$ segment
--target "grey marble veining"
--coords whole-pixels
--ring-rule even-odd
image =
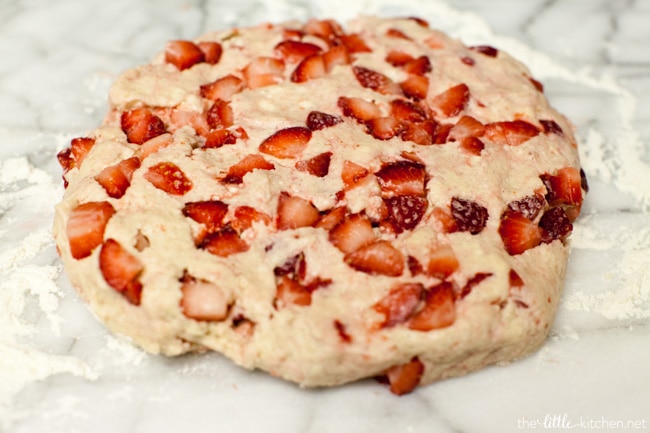
[[[8,316],[21,336],[0,332],[0,384],[0,432],[258,432],[309,433],[334,432],[388,432],[495,433],[526,431],[650,431],[650,78],[650,2],[643,0],[447,0],[379,0],[215,0],[110,0],[6,0],[0,10],[0,327]],[[331,16],[343,21],[358,14],[420,15],[433,25],[460,37],[517,50],[534,62],[551,102],[575,123],[591,190],[584,205],[584,215],[576,224],[565,292],[551,336],[539,352],[508,366],[495,366],[462,378],[443,381],[397,399],[371,380],[333,389],[304,390],[257,372],[244,371],[214,353],[170,359],[150,356],[106,332],[69,286],[49,235],[54,205],[63,193],[55,155],[71,139],[97,126],[105,114],[109,84],[125,69],[149,61],[169,39],[194,37],[209,30],[315,16]],[[606,422],[625,422],[625,428],[610,428]]]

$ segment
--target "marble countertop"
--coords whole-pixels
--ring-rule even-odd
[[[377,432],[500,433],[527,430],[562,431],[650,431],[650,56],[650,2],[639,0],[526,0],[392,0],[369,1],[343,0],[145,0],[20,0],[3,2],[0,12],[0,305],[0,432],[267,432]],[[342,21],[360,14],[417,15],[470,44],[485,43],[508,51],[528,64],[553,104],[575,123],[591,190],[575,228],[565,292],[550,339],[537,353],[507,366],[494,366],[465,377],[438,382],[399,399],[371,381],[325,390],[303,390],[260,373],[244,371],[214,353],[170,359],[148,355],[104,330],[69,286],[50,235],[53,207],[63,194],[56,154],[73,138],[97,126],[104,116],[109,84],[123,70],[148,61],[170,39],[195,37],[209,30],[313,16],[332,17]]]

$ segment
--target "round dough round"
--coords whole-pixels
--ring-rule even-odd
[[[524,356],[543,344],[559,302],[568,254],[567,240],[587,189],[570,123],[549,105],[542,88],[525,67],[504,52],[489,46],[468,47],[431,28],[421,19],[391,19],[367,17],[342,25],[330,20],[271,24],[212,33],[193,41],[172,41],[152,63],[129,70],[117,79],[110,91],[110,109],[103,124],[85,137],[76,138],[58,157],[63,167],[66,192],[56,211],[54,234],[71,283],[105,324],[150,352],[173,355],[209,349],[220,352],[245,368],[257,368],[304,386],[329,386],[374,376],[384,378],[393,393],[404,394],[416,386]]]

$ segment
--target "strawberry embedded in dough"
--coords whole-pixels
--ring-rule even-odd
[[[129,111],[124,111],[121,115],[120,121],[122,129],[125,133],[129,142],[137,144],[142,144],[151,139],[167,132],[164,123],[159,117],[155,115],[147,108],[137,108]]]
[[[123,247],[119,242],[114,239],[107,239],[103,244],[99,256],[99,268],[107,284],[120,293],[132,304],[138,306],[141,302],[141,295],[143,287],[139,279],[144,269],[142,262]]]
[[[424,297],[424,306],[415,314],[409,319],[408,326],[410,329],[424,332],[452,326],[456,319],[456,314],[455,297],[452,283],[444,281],[439,284],[428,289]]]
[[[98,183],[104,188],[109,197],[114,198],[120,198],[123,196],[130,185],[134,171],[140,167],[141,163],[139,157],[132,157],[121,161],[118,164],[104,168],[95,178]]]
[[[185,40],[175,40],[167,43],[165,50],[165,60],[166,62],[175,66],[181,71],[189,68],[198,63],[205,61],[205,53],[198,45],[191,41]]]
[[[93,250],[101,244],[103,240],[106,225],[115,212],[114,207],[107,201],[100,202],[89,202],[78,205],[71,211],[66,224],[66,233],[72,257],[78,260],[90,256]]]
[[[271,155],[275,157],[283,159],[296,158],[300,156],[310,141],[312,134],[311,130],[305,127],[296,126],[282,129],[274,133],[263,141],[259,147],[260,152]]]
[[[172,195],[183,195],[193,188],[193,183],[177,165],[171,162],[162,162],[149,167],[143,176],[147,180],[155,187]]]
[[[189,276],[184,276],[181,288],[182,296],[180,306],[184,315],[189,318],[200,321],[221,321],[227,318],[229,310],[229,301],[225,292],[221,287],[214,283]]]

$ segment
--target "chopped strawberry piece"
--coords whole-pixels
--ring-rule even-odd
[[[226,294],[223,289],[216,284],[204,280],[186,276],[181,287],[182,296],[180,304],[183,313],[186,317],[200,321],[222,321],[228,316],[229,304]]]
[[[206,136],[206,140],[203,148],[218,148],[224,145],[236,144],[238,138],[236,134],[228,129],[218,128],[210,131]]]
[[[403,160],[386,164],[379,170],[375,174],[379,181],[383,198],[389,198],[395,196],[404,195],[424,197],[426,193],[425,188],[426,173],[425,168],[422,164],[407,160]]]
[[[395,326],[406,322],[414,313],[419,303],[424,287],[419,283],[404,283],[392,288],[389,293],[373,305],[373,309],[385,317],[379,324],[379,328],[386,328]]]
[[[115,210],[109,202],[103,201],[101,202],[90,202],[81,204],[72,210],[68,218],[66,225],[66,234],[68,238],[70,250],[72,257],[76,259],[81,259],[89,256],[95,248],[102,243],[106,225],[115,212]]]
[[[394,28],[391,28],[386,31],[386,36],[401,39],[407,40],[411,40],[411,38],[407,36],[404,32],[398,29]]]
[[[365,122],[382,115],[379,107],[372,102],[367,101],[361,98],[353,97],[340,97],[337,104],[342,110],[343,115],[347,117],[351,117],[364,124]]]
[[[67,188],[68,184],[67,180],[65,178],[65,174],[75,166],[71,154],[71,148],[65,148],[57,153],[57,159],[59,163],[63,170],[63,177],[64,187]]]
[[[481,283],[484,280],[492,275],[492,273],[478,273],[473,276],[469,278],[465,286],[460,290],[460,294],[457,296],[461,299],[465,297],[470,294],[474,287]]]
[[[291,81],[293,82],[300,83],[323,77],[326,73],[326,66],[322,55],[318,54],[314,54],[303,59],[297,66],[291,75]]]
[[[283,159],[296,158],[300,155],[307,145],[312,135],[311,130],[305,127],[289,127],[276,132],[267,138],[260,144],[259,149],[262,152]]]
[[[330,231],[329,238],[330,242],[345,254],[350,253],[362,247],[370,244],[374,242],[376,237],[372,227],[371,222],[367,216],[363,214],[355,214],[349,216],[338,224]]]
[[[432,70],[430,59],[426,56],[421,56],[405,63],[402,68],[406,73],[417,75],[424,75]]]
[[[388,220],[393,227],[397,234],[405,230],[412,230],[419,224],[426,210],[428,203],[424,197],[409,195],[399,195],[383,199],[388,211]]]
[[[389,384],[391,393],[400,396],[412,392],[418,385],[424,372],[424,366],[420,360],[415,356],[412,360],[404,364],[393,366],[386,371],[385,376]]]
[[[411,16],[406,18],[413,21],[417,24],[424,28],[429,28],[429,23],[425,20],[421,18],[417,17],[416,17]]]
[[[210,128],[216,129],[217,128],[227,128],[233,125],[234,121],[234,114],[230,105],[227,101],[217,100],[213,104],[208,110],[206,114],[206,120]]]
[[[291,277],[294,281],[302,281],[306,275],[306,261],[304,252],[301,252],[289,258],[281,265],[275,267],[273,271],[275,276],[287,276]]]
[[[522,120],[517,120],[513,121],[494,122],[486,125],[485,138],[495,143],[503,145],[516,146],[524,143],[539,134],[539,129],[530,123]]]
[[[544,174],[540,176],[547,190],[546,199],[550,205],[570,205],[579,206],[582,202],[582,178],[579,170],[573,167],[565,167],[557,171],[555,175]]]
[[[541,93],[544,91],[544,87],[542,83],[539,81],[531,77],[528,77],[532,85]]]
[[[206,136],[210,129],[206,115],[202,112],[192,111],[188,110],[174,109],[171,111],[169,120],[170,124],[169,131],[172,132],[184,126],[191,126],[195,131],[197,135]]]
[[[218,231],[206,235],[201,241],[198,247],[206,250],[212,254],[222,257],[227,257],[231,255],[248,251],[249,246],[239,235],[234,229],[228,226],[226,226]]]
[[[362,180],[367,177],[369,173],[367,169],[349,160],[345,160],[342,168],[341,177],[346,188],[346,189],[350,189],[357,185]]]
[[[321,130],[326,128],[331,127],[343,122],[342,118],[338,116],[318,111],[311,111],[308,115],[306,122],[306,126],[312,131]]]
[[[228,211],[228,206],[226,203],[216,200],[211,200],[207,201],[202,201],[186,203],[182,211],[183,215],[190,218],[199,223],[203,224],[208,232],[214,232],[221,228],[224,218]]]
[[[347,49],[351,53],[359,53],[370,52],[372,51],[361,36],[360,34],[354,33],[344,34],[340,36],[340,41]]]
[[[509,274],[509,284],[511,288],[519,288],[524,286],[524,282],[522,278],[520,276],[514,269],[510,269]]]
[[[448,141],[458,141],[462,142],[463,139],[470,137],[481,137],[485,132],[485,126],[479,121],[472,117],[467,115],[463,115],[451,128],[448,135]]]
[[[437,140],[436,135],[438,127],[434,121],[430,120],[426,120],[421,122],[414,122],[406,123],[405,127],[400,136],[403,141],[411,141],[417,144],[425,146],[435,144]]]
[[[167,43],[165,51],[165,61],[175,66],[180,70],[184,70],[191,67],[196,64],[205,61],[205,54],[198,45],[191,41],[185,40],[175,40]]]
[[[434,136],[434,144],[445,144],[448,140],[448,136],[450,131],[453,126],[452,124],[436,124],[436,128]]]
[[[456,317],[454,291],[452,283],[448,282],[443,282],[427,290],[423,308],[409,320],[409,328],[418,331],[429,331],[450,326],[455,322]]]
[[[126,133],[128,142],[138,144],[142,144],[147,141],[166,132],[165,125],[161,119],[146,108],[137,108],[133,110],[123,112],[121,116],[121,128]]]
[[[429,85],[429,81],[428,77],[421,75],[411,75],[402,82],[400,84],[401,89],[405,96],[411,99],[415,100],[419,100],[424,99],[427,97]]]
[[[563,136],[565,134],[564,133],[560,125],[555,121],[551,119],[549,120],[539,120],[540,124],[541,124],[543,129],[546,134],[555,134]]]
[[[305,287],[287,276],[280,276],[276,288],[276,308],[284,308],[290,305],[307,306],[311,304],[312,297],[310,291]]]
[[[283,80],[285,65],[282,60],[269,57],[257,57],[250,62],[243,70],[244,80],[249,88],[254,89],[280,83]]]
[[[458,230],[455,219],[453,217],[449,209],[445,209],[438,207],[434,207],[431,212],[431,216],[437,221],[442,232],[447,233],[452,233]]]
[[[310,35],[316,36],[322,39],[330,45],[336,45],[340,36],[344,34],[344,33],[341,27],[336,21],[329,19],[320,20],[314,19],[310,19],[303,27],[304,32]]]
[[[278,201],[277,216],[276,226],[280,230],[295,229],[301,227],[306,227],[314,225],[318,220],[320,216],[318,209],[309,201],[297,196],[292,196],[285,192],[280,194]]]
[[[319,177],[323,177],[327,175],[329,170],[329,167],[332,155],[332,152],[325,152],[311,158],[307,160],[302,160],[297,162],[295,166],[297,170],[307,172],[315,176]]]
[[[232,97],[234,95],[242,91],[244,87],[244,83],[243,80],[231,74],[229,74],[210,83],[202,85],[200,88],[200,95],[204,98],[210,99],[215,101],[221,99],[219,100],[229,101]]]
[[[192,189],[193,184],[191,180],[187,178],[181,169],[173,163],[169,162],[162,162],[148,168],[143,177],[155,186],[155,187],[172,195],[183,195]]]
[[[347,213],[347,209],[344,207],[337,207],[322,213],[318,221],[315,225],[316,228],[321,228],[327,231],[331,230],[337,225],[343,221]]]
[[[145,268],[139,260],[125,249],[122,246],[119,242],[113,239],[107,239],[103,244],[99,256],[99,264],[100,270],[106,282],[114,289],[123,294],[130,303],[137,306],[141,303],[142,284],[138,279]]]
[[[445,279],[448,277],[458,269],[460,264],[454,251],[450,245],[444,244],[445,245],[440,245],[433,249],[429,254],[429,259],[426,270],[427,275],[440,279]]]
[[[213,41],[203,41],[197,43],[199,49],[203,52],[204,56],[204,62],[212,65],[216,64],[220,61],[223,51],[223,49],[220,43]]]
[[[374,138],[381,140],[388,140],[399,135],[403,131],[404,127],[402,123],[397,118],[390,116],[384,117],[377,117],[369,120],[365,123],[368,131]]]
[[[173,143],[173,137],[171,133],[164,133],[148,140],[141,145],[136,154],[143,160],[149,156],[167,147]]]
[[[479,138],[475,137],[467,137],[461,140],[460,148],[473,155],[480,155],[485,146],[483,142]]]
[[[398,67],[402,67],[410,61],[414,60],[414,57],[409,54],[402,51],[392,50],[388,52],[385,58],[385,61],[393,66]]]
[[[485,227],[489,216],[486,208],[473,201],[459,198],[453,197],[451,201],[451,205],[452,215],[456,223],[457,229],[460,231],[468,231],[472,234],[475,235],[481,232]]]
[[[468,56],[463,56],[460,58],[463,63],[469,66],[474,66],[476,62],[475,61],[474,59]]]
[[[363,87],[371,89],[383,94],[402,94],[400,87],[385,75],[373,70],[359,66],[353,66],[353,71],[358,81]]]
[[[118,163],[118,164],[104,168],[95,178],[95,179],[106,191],[110,198],[121,198],[125,193],[130,184],[132,177],[134,171],[140,167],[141,163],[139,157],[131,157]]]
[[[542,236],[541,240],[546,244],[558,239],[564,241],[572,231],[573,226],[569,217],[563,208],[559,206],[549,208],[544,214],[543,214],[539,222],[539,226],[541,229]]]
[[[272,218],[267,214],[249,206],[238,206],[234,212],[233,219],[230,223],[231,227],[240,233],[252,227],[254,223],[262,223],[265,225],[272,225]]]
[[[340,338],[343,343],[351,343],[352,339],[351,335],[347,332],[346,327],[342,322],[338,320],[334,320],[333,324]]]
[[[532,221],[535,219],[545,204],[545,199],[541,194],[535,193],[534,195],[526,196],[520,200],[514,201],[508,204],[508,209],[512,211],[517,212]]]
[[[485,55],[489,57],[496,57],[498,53],[497,49],[493,47],[485,45],[481,45],[477,46],[473,46],[469,48],[472,50],[478,52]]]
[[[347,48],[343,44],[338,46],[334,46],[324,53],[322,55],[325,66],[328,73],[332,71],[336,66],[341,65],[346,65],[350,64],[352,60],[350,53]]]
[[[305,58],[321,52],[322,50],[319,46],[311,43],[288,39],[282,41],[275,46],[274,50],[277,55],[283,58],[286,63],[297,63],[301,61]]]
[[[515,255],[520,254],[527,250],[535,247],[539,245],[541,241],[541,232],[537,224],[530,220],[520,213],[511,211],[507,211],[502,215],[499,228],[498,230],[504,244],[506,251],[511,255]]]
[[[404,99],[396,99],[390,102],[390,109],[391,115],[401,122],[407,122],[411,123],[414,122],[418,123],[427,120],[427,114],[421,107],[411,102]]]
[[[249,154],[237,163],[230,167],[226,175],[222,180],[224,182],[234,184],[242,183],[245,175],[250,172],[257,169],[262,170],[272,170],[276,167],[271,163],[264,159],[264,157],[258,154]]]
[[[73,163],[73,167],[80,167],[83,161],[95,143],[95,139],[87,137],[78,137],[71,140],[70,155]]]
[[[431,101],[431,104],[438,113],[445,117],[452,117],[457,115],[462,112],[470,98],[470,90],[466,84],[459,84],[448,89],[440,94],[433,97]]]
[[[362,247],[350,253],[346,254],[345,261],[348,265],[357,270],[372,274],[377,274],[391,276],[401,276],[404,270],[404,258],[403,254],[387,241],[378,241]]]

